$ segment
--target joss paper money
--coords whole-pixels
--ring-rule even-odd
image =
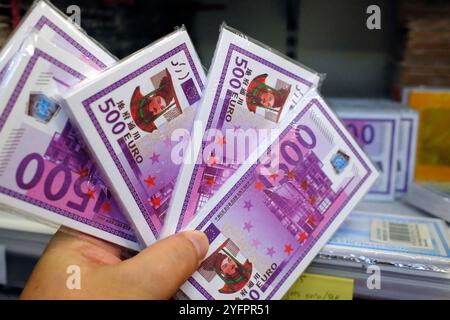
[[[172,139],[173,132],[177,130],[190,132],[204,86],[205,76],[198,57],[186,30],[183,27],[144,49],[64,96],[64,103],[72,115],[90,148],[100,164],[124,210],[134,225],[140,239],[144,244],[149,245],[156,239],[163,224],[165,215],[181,162],[172,161],[172,149],[179,142]]]
[[[191,138],[192,143],[188,147],[175,189],[161,237],[167,236],[179,230],[189,222],[195,214],[216,192],[245,159],[232,156],[227,151],[220,154],[206,151],[205,146],[209,131],[219,130],[223,133],[223,137],[215,137],[218,149],[239,149],[241,143],[237,142],[253,131],[275,128],[295,104],[299,100],[311,89],[317,87],[321,79],[320,75],[227,26],[222,26],[214,57],[208,76],[208,81]],[[238,137],[232,138],[226,136],[226,132]],[[197,125],[202,128],[197,130]]]
[[[397,169],[399,165],[398,156],[400,124],[400,111],[396,108],[384,108],[380,107],[380,100],[357,99],[332,99],[331,104],[338,115],[359,144],[375,165],[380,172],[380,176],[366,196],[367,200],[391,200],[395,199]]]
[[[10,61],[30,32],[36,32],[61,48],[89,64],[95,69],[100,70],[105,68],[111,65],[115,62],[115,58],[88,36],[77,26],[49,2],[40,0],[34,3],[31,7],[0,52],[0,81],[2,80]]]
[[[192,299],[280,299],[300,275],[371,186],[379,174],[356,142],[320,96],[315,93],[305,97],[281,124],[278,139],[269,138],[235,173],[209,201],[186,228],[201,230],[209,237],[210,247],[206,257],[192,277],[181,288],[182,293]]]
[[[23,213],[61,225],[65,225],[70,227],[135,250],[139,248],[137,241],[131,228],[112,197],[76,130],[68,120],[67,114],[53,97],[66,91],[87,77],[99,73],[95,68],[37,35],[33,34],[24,42],[23,47],[15,56],[2,83],[0,106],[0,202],[5,203]]]
[[[385,99],[331,99],[332,105],[336,105],[340,112],[351,113],[352,118],[358,117],[362,118],[367,114],[377,115],[379,118],[392,119],[391,114],[399,113],[397,155],[394,166],[396,173],[394,178],[395,182],[395,197],[401,197],[406,194],[414,178],[416,152],[418,129],[418,113],[413,109],[399,103]],[[349,131],[358,136],[358,140],[362,145],[366,145],[371,140],[372,130],[367,126],[362,126],[359,131],[351,122],[348,118]],[[383,174],[389,174],[385,170],[381,170],[382,166],[386,167],[386,163],[380,163],[378,155],[373,155],[374,149],[367,147],[367,151],[369,155],[379,167]],[[381,180],[373,187],[374,191],[378,191],[382,184]],[[385,150],[393,146],[389,143],[385,145]],[[392,199],[391,195],[385,199]],[[379,132],[374,134],[379,136]],[[389,181],[385,177],[384,181]],[[372,190],[369,195],[373,194]]]

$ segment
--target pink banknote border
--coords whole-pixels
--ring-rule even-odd
[[[204,89],[204,85],[187,46],[186,43],[182,43],[159,57],[130,73],[126,76],[86,99],[82,103],[88,115],[101,138],[126,184],[148,225],[155,236],[158,236],[158,231],[153,224],[149,215],[127,175],[125,171],[107,138],[102,128],[91,109],[90,105],[107,94],[112,92],[143,73],[153,68],[179,52],[184,51],[197,82],[202,92]]]
[[[234,44],[230,44],[221,75],[211,110],[205,130],[211,129],[212,124],[218,104],[222,89],[233,51],[236,51],[274,70],[308,86],[312,88],[313,83],[297,75],[274,64],[269,61]],[[193,191],[195,177],[201,165],[197,163],[194,168],[183,204],[177,224],[176,229],[178,232],[182,227],[189,200]],[[204,140],[202,143],[202,151],[205,146]]]
[[[372,171],[365,161],[336,124],[327,111],[317,99],[312,99],[310,103],[296,116],[294,122],[299,121],[309,109],[315,105],[325,116],[330,122],[335,129],[368,173],[363,177],[359,183],[349,195],[347,199],[342,203],[340,207],[333,216],[329,218],[326,225],[318,234],[303,253],[294,264],[286,273],[267,297],[268,300],[276,293],[281,286],[309,252],[318,240],[340,213],[340,212],[349,202],[362,184],[369,178],[372,173]],[[201,222],[196,228],[197,230],[201,230],[211,219],[216,213],[223,206],[249,175],[252,175],[258,164],[256,163],[250,167],[240,180]],[[191,277],[188,280],[207,300],[215,300],[196,280]],[[289,125],[280,135],[281,138],[288,133],[290,129]]]
[[[86,79],[83,75],[51,56],[39,49],[35,48],[34,53],[27,65],[22,75],[9,100],[5,109],[0,117],[0,132],[1,132],[17,100],[36,64],[39,58],[44,59],[61,69],[81,80]],[[63,216],[117,236],[127,240],[136,242],[137,240],[132,235],[110,228],[105,225],[77,215],[44,202],[21,194],[0,185],[0,192],[4,194],[37,206]]]

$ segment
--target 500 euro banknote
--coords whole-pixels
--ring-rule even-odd
[[[138,243],[130,226],[118,207],[78,134],[70,122],[67,114],[52,97],[61,94],[88,77],[97,74],[97,69],[58,47],[36,33],[31,33],[11,63],[2,83],[0,105],[0,202],[5,203],[21,212],[59,224],[68,226],[135,250],[139,249]]]
[[[158,236],[164,222],[165,215],[181,162],[172,161],[172,149],[179,142],[172,139],[174,130],[183,130],[190,131],[204,86],[205,76],[198,57],[186,30],[181,28],[147,47],[65,95],[63,103],[72,115],[92,152],[97,160],[121,204],[135,228],[137,235],[145,246],[153,243]]]
[[[212,64],[208,74],[208,81],[191,136],[191,143],[187,146],[183,162],[166,218],[161,237],[168,236],[183,228],[192,219],[195,214],[217,191],[246,158],[253,146],[248,147],[248,154],[240,152],[244,149],[242,145],[247,143],[255,145],[265,135],[260,131],[277,127],[282,119],[289,113],[292,106],[310,90],[317,87],[321,79],[320,75],[310,70],[296,62],[223,24]],[[214,150],[208,150],[205,144],[216,138]],[[220,131],[222,136],[218,137],[213,133]],[[227,136],[228,133],[234,137]]]
[[[326,243],[353,208],[369,189],[379,174],[365,154],[319,95],[313,91],[302,100],[280,125],[280,133],[265,140],[265,141],[206,204],[185,229],[203,230],[209,238],[210,246],[207,256],[193,276],[181,287],[182,295],[194,299],[247,299],[256,300],[281,298]]]

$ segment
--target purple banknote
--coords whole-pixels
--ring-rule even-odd
[[[198,57],[186,30],[181,28],[135,54],[81,86],[66,94],[63,102],[73,117],[91,150],[109,181],[124,210],[133,224],[141,241],[147,246],[157,238],[162,227],[181,162],[173,159],[173,150],[180,141],[174,139],[176,131],[190,132],[204,86],[205,76]]]
[[[2,82],[0,108],[0,201],[24,213],[85,232],[129,248],[137,250],[139,247],[132,229],[108,190],[105,183],[65,112],[55,100],[53,96],[61,94],[84,79],[99,73],[95,68],[55,45],[36,33],[32,33],[12,61]]]
[[[227,26],[222,26],[212,65],[208,74],[208,81],[198,114],[188,149],[175,188],[161,237],[168,236],[179,230],[189,222],[195,214],[215,193],[246,158],[244,150],[246,144],[258,144],[258,139],[262,139],[261,130],[275,128],[295,104],[299,100],[311,89],[317,87],[321,79],[320,75]],[[209,150],[204,146],[210,139],[216,139],[216,150]],[[222,136],[213,133],[218,129]]]
[[[312,260],[357,203],[366,193],[377,177],[378,173],[358,145],[319,95],[312,90],[281,123],[277,139],[270,138],[236,172],[209,201],[186,228],[203,230],[209,238],[210,246],[207,256],[194,274],[181,288],[183,294],[192,299],[280,299]]]

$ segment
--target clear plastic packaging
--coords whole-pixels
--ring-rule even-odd
[[[98,70],[104,69],[114,64],[116,60],[110,53],[94,40],[87,35],[81,28],[69,20],[69,18],[62,13],[48,1],[44,0],[37,0],[31,7],[19,25],[11,35],[0,53],[0,82],[3,77],[8,64],[14,55],[19,49],[29,33],[34,31],[59,47],[89,64],[94,68]]]
[[[99,75],[78,86],[62,97],[61,101],[78,126],[114,191],[143,245],[149,245],[155,241],[161,229],[168,204],[179,169],[179,163],[172,161],[172,149],[179,141],[173,140],[174,131],[189,133],[204,89],[205,75],[194,47],[185,28],[181,27],[172,33],[123,60]]]
[[[432,218],[409,216],[386,213],[380,211],[366,212],[356,210],[349,216],[323,249],[315,260],[319,262],[323,260],[336,263],[351,263],[366,266],[375,265],[389,267],[397,272],[408,274],[414,274],[426,276],[428,272],[445,277],[450,275],[450,239],[448,233],[448,228],[442,220]]]
[[[221,130],[226,141],[226,131],[237,130],[247,131],[249,129],[260,130],[276,128],[289,112],[310,90],[318,88],[324,76],[308,68],[265,45],[222,23],[218,41],[208,76],[208,80],[196,121],[203,126],[192,133],[192,142],[186,151],[187,157],[182,165],[169,208],[161,237],[168,236],[182,229],[221,186],[239,165],[235,163],[230,165],[226,164],[229,158],[204,154],[205,149],[201,142],[205,142],[209,133],[215,130]],[[208,157],[212,158],[212,165],[203,160]]]

